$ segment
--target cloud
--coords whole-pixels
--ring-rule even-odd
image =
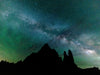
[[[95,50],[85,49],[84,48],[84,53],[87,55],[93,56],[97,56],[97,54]]]

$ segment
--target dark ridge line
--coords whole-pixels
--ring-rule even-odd
[[[40,50],[38,53],[33,53],[27,57],[26,58],[25,60],[17,62],[18,63],[10,63],[5,61],[1,61],[0,64],[0,73],[10,73],[11,75],[21,73],[26,74],[26,73],[30,74],[30,73],[34,74],[53,75],[63,75],[67,74],[70,75],[74,73],[75,74],[89,74],[96,75],[94,74],[98,75],[100,74],[100,70],[96,67],[84,69],[79,68],[75,63],[74,60],[73,55],[71,51],[72,50],[68,50],[68,54],[66,54],[65,50],[63,55],[64,57],[63,61],[61,58],[56,51],[56,50],[50,48],[48,44],[45,44]]]

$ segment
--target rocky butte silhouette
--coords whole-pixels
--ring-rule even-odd
[[[82,69],[78,67],[77,66],[74,61],[73,55],[71,51],[72,50],[68,50],[68,54],[66,54],[65,50],[64,53],[64,59],[62,60],[61,56],[60,58],[57,52],[56,51],[56,50],[50,48],[48,44],[45,44],[40,50],[38,53],[33,53],[27,57],[24,61],[20,61],[14,64],[15,63],[10,63],[5,61],[1,61],[0,64],[0,71],[1,75],[8,75],[6,74],[13,75],[23,74],[26,75],[24,74],[31,75],[41,75],[39,74],[43,75],[41,74],[46,75],[69,75],[76,74],[74,75],[78,74],[82,75],[82,74],[84,75],[89,74],[96,75],[94,74],[98,75],[100,74],[100,70],[97,68],[96,67],[92,68]]]

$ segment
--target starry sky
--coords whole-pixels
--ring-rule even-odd
[[[0,60],[5,60],[11,62],[16,62],[20,60],[23,60],[29,55],[33,52],[38,52],[41,47],[46,43],[48,43],[50,47],[56,49],[56,50],[61,57],[62,57],[63,53],[63,51],[68,51],[68,49],[71,49],[73,53],[75,61],[75,62],[78,66],[82,68],[93,67],[95,66],[100,68],[100,0],[0,0]]]

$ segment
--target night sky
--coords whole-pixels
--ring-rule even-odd
[[[68,52],[68,49],[71,49],[73,53],[75,61],[75,62],[78,66],[82,68],[93,67],[95,66],[100,68],[100,0],[0,0],[0,60],[5,60],[11,62],[16,62],[20,60],[23,60],[29,55],[33,52],[38,52],[41,47],[46,43],[48,43],[50,47],[56,49],[56,50],[62,58],[63,52],[64,51]]]

